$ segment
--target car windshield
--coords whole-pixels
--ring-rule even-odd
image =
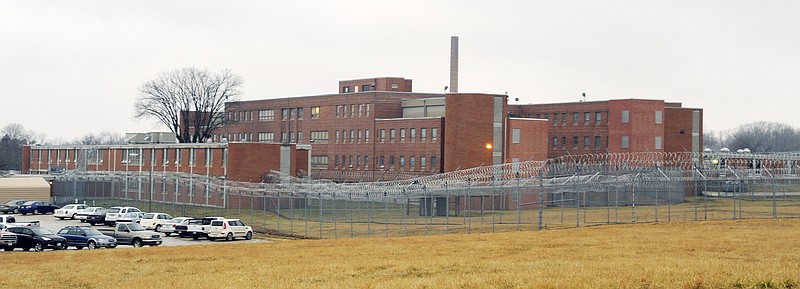
[[[96,229],[92,228],[86,228],[88,229],[84,229],[84,231],[87,235],[87,236],[104,235],[101,232]]]
[[[27,202],[26,202],[22,205],[32,205],[37,202],[35,201],[29,201]]]
[[[151,219],[153,218],[155,214],[151,213],[147,213],[146,215],[145,213],[143,218],[146,219]]]
[[[108,210],[108,213],[119,213],[121,209],[119,208],[112,208]]]
[[[11,200],[13,201],[8,201],[8,202],[4,204],[6,205],[14,205],[18,204],[16,203],[20,201],[17,200]]]
[[[54,235],[52,232],[45,228],[39,227],[31,227],[30,229],[37,235]]]
[[[223,224],[223,222],[221,221],[212,221],[211,224],[211,226],[222,226]]]
[[[132,231],[145,231],[145,228],[141,226],[142,225],[135,223],[131,223],[133,224],[128,224],[129,229]]]

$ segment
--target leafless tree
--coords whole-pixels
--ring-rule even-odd
[[[202,142],[211,137],[211,133],[223,125],[223,116],[225,102],[238,100],[243,82],[242,78],[228,70],[224,70],[219,73],[212,73],[207,70],[200,70],[193,67],[164,72],[159,78],[145,82],[139,89],[139,95],[135,104],[135,115],[136,119],[154,118],[174,132],[181,143],[191,143]]]
[[[773,122],[766,122],[762,121],[743,125],[729,131],[728,134],[727,144],[731,150],[735,150],[747,148],[754,152],[777,152],[800,151],[800,132],[796,129],[786,124]]]

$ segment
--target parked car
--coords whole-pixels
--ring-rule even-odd
[[[17,242],[17,237],[15,233],[9,232],[7,230],[8,227],[6,225],[0,224],[0,247],[2,247],[4,251],[9,251],[13,250],[14,247]]]
[[[59,208],[59,206],[48,203],[50,202],[38,201],[29,201],[22,204],[18,209],[19,213],[23,215],[29,214],[41,214],[54,213],[55,210]]]
[[[54,234],[46,228],[40,227],[9,227],[8,231],[17,234],[17,242],[14,248],[21,248],[25,251],[29,251],[31,249],[38,252],[47,249],[61,250],[66,248],[66,239]],[[11,251],[12,249],[4,248],[7,251]]]
[[[102,212],[106,211],[106,209],[102,207],[88,207],[86,208],[78,211],[75,218],[81,222],[85,222],[89,215],[98,212]]]
[[[100,232],[96,229],[90,227],[72,226],[66,226],[59,231],[58,235],[65,238],[67,247],[71,246],[76,247],[79,251],[85,247],[91,250],[99,247],[104,248],[114,248],[117,246],[116,239],[113,237],[105,235]]]
[[[172,219],[171,215],[164,213],[145,213],[142,218],[139,222],[145,229],[151,229],[159,232],[162,227],[164,223]]]
[[[105,217],[105,224],[109,226],[111,226],[115,224],[118,218],[127,213],[132,212],[140,212],[142,211],[135,207],[110,207]]]
[[[97,230],[104,234],[116,238],[118,244],[132,245],[134,247],[142,247],[143,245],[156,246],[160,245],[162,243],[161,234],[150,232],[144,229],[140,224],[134,223],[117,223],[114,228],[101,228]]]
[[[221,220],[212,220],[208,230],[207,236],[209,240],[213,241],[219,238],[225,238],[227,241],[231,241],[238,237],[243,237],[248,240],[252,240],[253,232],[252,227],[245,225],[240,219],[225,219]]]
[[[180,237],[184,237],[189,236],[196,240],[203,237],[207,237],[208,228],[211,224],[211,220],[220,220],[225,219],[222,217],[203,217],[205,218],[190,220],[186,225],[178,225],[175,227],[176,231]]]
[[[0,205],[0,211],[4,214],[14,213],[15,214],[19,213],[18,208],[23,204],[29,200],[11,200],[4,204]]]
[[[8,215],[0,215],[0,224],[2,224],[8,227],[36,227],[40,226],[40,221],[36,220],[28,222],[16,222],[16,218],[14,216]]]
[[[90,206],[83,204],[68,204],[54,211],[53,217],[63,220],[66,218],[75,219],[78,211],[88,208]]]
[[[163,223],[161,229],[160,227],[160,232],[164,232],[166,236],[171,236],[172,233],[176,233],[176,227],[179,225],[184,225],[189,222],[188,221],[193,219],[194,218],[186,217],[177,217]]]
[[[105,219],[107,212],[107,210],[101,210],[103,211],[99,211],[89,214],[86,218],[86,223],[88,223],[93,226],[97,224],[105,224]]]
[[[142,218],[144,217],[145,213],[143,212],[128,212],[117,218],[116,222],[119,223],[139,223]]]

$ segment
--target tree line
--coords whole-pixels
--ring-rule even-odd
[[[748,148],[752,153],[775,152],[800,152],[800,129],[791,126],[783,123],[763,121],[759,121],[753,123],[745,124],[729,130],[717,132],[718,131],[708,130],[704,132],[703,137],[704,147],[717,151],[722,148],[727,148],[733,152],[738,150]]]

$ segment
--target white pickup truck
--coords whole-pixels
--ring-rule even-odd
[[[3,224],[0,224],[0,248],[3,248],[4,251],[12,251],[14,248],[17,242],[17,234],[6,231],[7,226]]]
[[[21,227],[25,226],[32,227],[39,227],[41,223],[37,220],[28,222],[16,222],[16,220],[14,216],[8,215],[0,215],[0,223],[9,227]]]
[[[200,219],[194,219],[190,220],[185,224],[180,224],[175,226],[175,232],[181,237],[185,237],[190,236],[196,240],[203,237],[208,237],[208,230],[213,220],[223,220],[223,217],[205,217]]]

